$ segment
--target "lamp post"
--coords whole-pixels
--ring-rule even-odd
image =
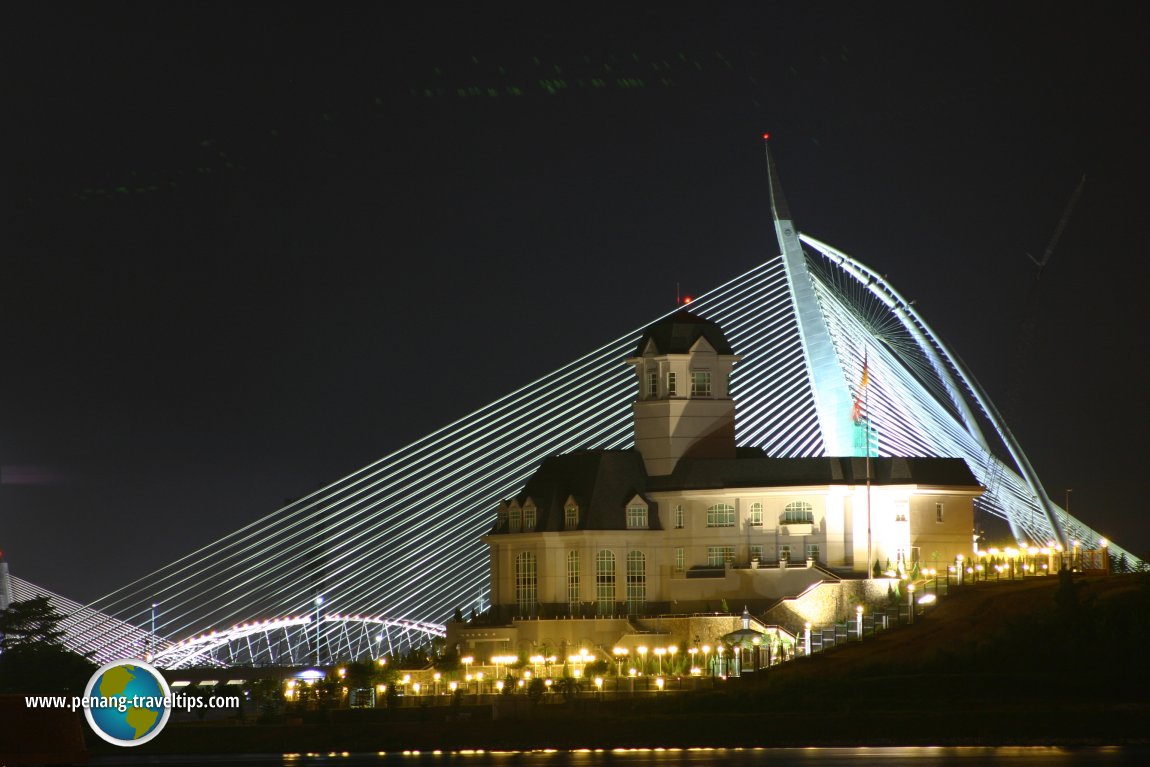
[[[912,583],[908,583],[907,587],[908,593],[908,604],[909,612],[908,621],[909,625],[913,625],[914,621],[914,599],[915,585]]]
[[[862,605],[856,605],[856,631],[859,642],[863,637],[863,615],[864,609]]]
[[[667,649],[669,656],[669,673],[675,673],[675,668],[674,657],[679,648],[675,645],[670,645]]]
[[[711,646],[704,644],[701,649],[704,654],[704,665],[709,671],[711,676],[714,676],[713,670],[710,666],[709,661],[709,654],[711,650]]]
[[[320,609],[324,600],[322,595],[317,595],[314,601],[315,605],[315,665],[320,666]]]
[[[642,673],[646,673],[646,666],[645,661],[648,650],[647,646],[642,646],[637,647],[637,651],[640,657],[641,661],[641,667]]]
[[[812,625],[810,621],[804,623],[804,656],[811,656],[811,633]]]
[[[658,647],[654,649],[654,653],[657,657],[658,661],[658,673],[660,676],[663,672],[662,665],[662,659],[666,653],[666,649],[662,647]]]

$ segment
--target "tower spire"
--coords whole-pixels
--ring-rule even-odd
[[[824,317],[821,312],[800,240],[783,193],[774,161],[769,148],[769,134],[763,133],[764,147],[768,168],[771,203],[775,229],[796,317],[800,338],[807,364],[807,370],[823,437],[825,454],[832,456],[846,456],[853,454],[853,441],[850,429],[852,400],[845,374],[841,366]]]
[[[769,133],[763,133],[765,155],[768,167],[769,188],[772,210],[776,224],[781,221],[793,221],[790,211],[785,198],[774,161],[769,148]],[[780,239],[780,247],[783,244]]]

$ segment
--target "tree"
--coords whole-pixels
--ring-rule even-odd
[[[14,603],[0,613],[0,692],[16,692],[46,694],[71,693],[79,696],[97,667],[88,658],[65,649],[61,641],[65,633],[58,627],[63,618],[44,596]]]
[[[0,649],[5,650],[23,646],[60,646],[64,632],[57,628],[63,617],[55,611],[47,597],[37,597],[26,601],[12,602],[6,610],[0,612]]]

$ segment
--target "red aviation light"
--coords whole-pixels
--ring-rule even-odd
[[[685,296],[683,299],[683,305],[690,304],[693,300],[691,296]]]
[[[762,137],[764,140],[768,140],[770,136],[770,134],[768,133],[764,133],[763,132]]]

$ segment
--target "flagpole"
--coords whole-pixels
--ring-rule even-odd
[[[872,477],[870,455],[870,429],[869,396],[869,374],[866,348],[864,348],[864,393],[864,425],[865,429],[864,440],[866,459],[866,487],[867,509],[867,543],[868,547],[867,566],[873,577],[873,572],[871,560],[873,556],[871,507],[871,491]]]

